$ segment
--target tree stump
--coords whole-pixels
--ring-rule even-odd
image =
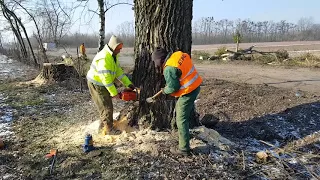
[[[79,78],[79,75],[76,69],[72,66],[66,65],[63,63],[51,64],[53,63],[45,63],[44,62],[43,67],[39,75],[38,74],[38,78],[42,78],[45,79],[49,81],[55,81],[59,82],[72,78]]]

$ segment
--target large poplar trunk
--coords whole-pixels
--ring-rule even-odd
[[[157,73],[151,58],[151,54],[154,48],[155,47],[159,46],[163,47],[169,51],[174,51],[179,49],[190,54],[192,41],[191,30],[192,12],[193,0],[139,0],[134,0],[135,22],[136,27],[135,32],[135,68],[133,74],[133,81],[136,86],[141,87],[141,93],[139,107],[135,112],[133,118],[136,121],[132,123],[149,126],[154,129],[161,129],[170,128],[172,123],[174,113],[175,99],[171,97],[162,95],[158,98],[156,102],[152,104],[148,104],[145,99],[153,95],[163,87],[165,83],[164,77],[159,73]]]

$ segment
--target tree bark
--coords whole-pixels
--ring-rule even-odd
[[[98,51],[101,51],[104,47],[105,31],[105,15],[104,4],[104,0],[96,0],[98,1],[99,11],[100,24],[99,37],[99,44]]]
[[[150,127],[154,129],[161,129],[170,128],[172,123],[174,113],[175,99],[169,96],[161,95],[154,104],[148,104],[145,99],[152,96],[164,86],[165,82],[162,72],[159,72],[154,66],[154,64],[151,59],[151,54],[154,48],[155,47],[159,46],[163,47],[169,51],[181,50],[187,53],[191,54],[191,47],[192,39],[191,32],[192,12],[193,0],[156,0],[152,1],[148,0],[134,0],[135,22],[136,27],[135,32],[135,66],[133,74],[133,81],[136,86],[141,87],[141,92],[139,106],[135,112],[131,124],[137,124]]]

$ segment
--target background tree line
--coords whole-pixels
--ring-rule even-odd
[[[98,33],[94,34],[86,34],[77,32],[75,33],[69,33],[64,35],[63,38],[59,39],[58,46],[69,47],[76,47],[85,42],[85,46],[90,48],[94,48],[98,47],[99,34]],[[134,33],[134,23],[132,22],[126,21],[128,22],[124,22],[117,26],[117,32],[111,32],[106,34],[104,42],[108,42],[111,36],[114,34],[120,37],[124,42],[126,47],[133,47],[135,38]],[[49,36],[44,36],[43,39],[44,42],[54,42],[52,38]],[[31,39],[32,39],[32,43],[36,48],[37,44],[36,37],[34,34]]]
[[[296,24],[292,23],[282,20],[278,22],[270,21],[253,21],[249,19],[242,20],[240,19],[234,21],[226,19],[216,20],[212,17],[205,17],[198,20],[193,23],[193,44],[211,44],[230,43],[234,43],[233,37],[238,30],[242,38],[242,42],[265,42],[288,41],[297,41],[316,40],[320,40],[320,24],[315,24],[313,18],[301,18]]]
[[[268,42],[293,41],[320,40],[320,24],[316,24],[312,18],[302,18],[296,23],[292,23],[282,20],[278,22],[270,21],[253,21],[249,19],[242,20],[240,19],[234,21],[226,19],[216,20],[212,17],[205,17],[193,22],[192,33],[192,43],[197,45],[206,44],[234,43],[233,37],[238,30],[240,34],[243,42]],[[87,34],[75,33],[66,35],[60,41],[61,45],[74,47],[84,42],[87,47],[97,48],[98,37],[99,38],[98,34]],[[133,47],[134,43],[134,23],[127,21],[116,27],[116,32],[107,33],[105,41],[106,43],[111,35],[112,34],[116,34],[123,40],[127,47]],[[49,38],[44,37],[44,41],[53,41]]]

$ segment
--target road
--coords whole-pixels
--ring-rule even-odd
[[[290,68],[270,66],[252,65],[226,64],[201,64],[195,66],[199,72],[203,77],[208,78],[208,77],[213,78],[222,79],[235,82],[240,82],[252,84],[266,84],[272,86],[284,88],[288,88],[296,90],[301,90],[311,92],[320,95],[320,69],[298,68]]]

